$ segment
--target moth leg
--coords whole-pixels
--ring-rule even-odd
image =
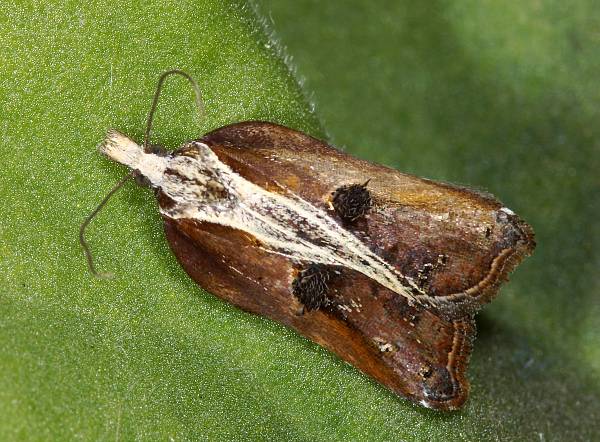
[[[328,288],[327,283],[330,278],[330,273],[326,266],[320,264],[312,263],[300,270],[292,283],[292,294],[302,303],[303,307],[297,314],[303,314],[305,311],[316,310],[328,304],[329,300],[327,296]]]

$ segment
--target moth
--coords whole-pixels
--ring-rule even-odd
[[[153,149],[145,140],[142,146],[117,130],[110,130],[99,150],[110,159],[124,165],[155,192],[166,235],[172,251],[189,276],[204,289],[246,311],[276,320],[338,355],[397,394],[423,406],[440,410],[460,409],[469,395],[469,384],[466,372],[476,330],[473,316],[493,298],[511,270],[535,248],[532,228],[491,195],[398,172],[391,168],[358,159],[304,133],[269,122],[249,121],[221,127],[170,152]],[[169,71],[162,76],[155,98],[165,77],[181,71]]]

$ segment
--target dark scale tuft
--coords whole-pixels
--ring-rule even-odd
[[[372,199],[369,191],[366,187],[369,181],[363,184],[354,184],[341,186],[333,193],[332,204],[338,215],[345,221],[353,221],[365,215],[372,206]]]
[[[313,263],[300,272],[294,280],[292,284],[292,293],[304,306],[307,311],[319,309],[322,306],[327,304],[327,283],[329,279],[329,274],[325,266]]]

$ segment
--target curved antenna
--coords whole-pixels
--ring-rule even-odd
[[[89,270],[95,277],[102,278],[111,278],[114,276],[110,273],[101,273],[96,270],[94,263],[92,254],[89,245],[86,240],[84,235],[87,227],[93,219],[106,204],[113,194],[117,192],[128,180],[134,176],[135,171],[130,171],[126,176],[119,181],[103,199],[98,205],[86,218],[80,227],[79,234],[79,240],[86,257]]]
[[[118,182],[91,213],[86,218],[80,227],[79,234],[79,241],[84,251],[89,269],[92,274],[99,278],[110,278],[114,276],[110,273],[99,273],[96,269],[91,251],[88,243],[85,237],[85,231],[87,227],[94,218],[106,204],[109,200],[128,180],[136,175],[136,171],[134,169]],[[195,101],[198,109],[199,117],[203,116],[204,110],[200,88],[197,83],[190,75],[183,71],[175,69],[165,72],[160,76],[149,113],[144,138],[144,151],[148,152],[150,134],[153,120],[164,81],[170,75],[180,75],[187,79],[193,87],[195,94]]]
[[[198,111],[199,118],[201,118],[204,113],[204,107],[200,88],[196,81],[188,74],[181,70],[174,69],[165,72],[160,76],[153,99],[150,111],[148,116],[145,134],[144,137],[144,151],[148,152],[150,134],[153,120],[162,88],[164,82],[169,75],[180,75],[189,81],[195,93],[195,100]]]

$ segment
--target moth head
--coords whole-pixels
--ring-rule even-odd
[[[160,157],[166,157],[170,154],[165,147],[159,144],[150,144],[144,147],[145,152],[151,154],[156,155]],[[133,172],[133,176],[136,183],[137,184],[142,187],[152,187],[152,183],[142,174],[140,170],[135,169]]]
[[[85,230],[94,217],[104,206],[113,194],[117,192],[132,176],[138,184],[145,186],[153,186],[152,178],[156,178],[160,172],[164,171],[161,161],[144,161],[145,158],[161,158],[169,154],[161,146],[149,143],[153,120],[164,81],[171,75],[177,75],[185,78],[193,88],[199,117],[203,115],[204,107],[199,86],[190,75],[183,71],[175,69],[165,72],[160,76],[148,117],[144,137],[143,150],[137,143],[115,130],[109,130],[104,142],[100,145],[100,150],[110,158],[120,163],[127,165],[133,170],[117,183],[98,205],[86,218],[80,227],[79,239],[87,260],[89,270],[95,277],[111,277],[111,274],[98,272],[95,268],[92,255],[88,244],[85,238]],[[134,167],[138,164],[145,167]]]
[[[151,187],[164,172],[166,165],[164,159],[168,155],[164,149],[158,150],[159,154],[155,154],[151,152],[146,152],[143,147],[128,137],[117,130],[112,129],[107,132],[104,142],[99,147],[100,152],[107,156],[109,159],[127,166],[132,170],[131,174],[137,183],[144,186]]]

